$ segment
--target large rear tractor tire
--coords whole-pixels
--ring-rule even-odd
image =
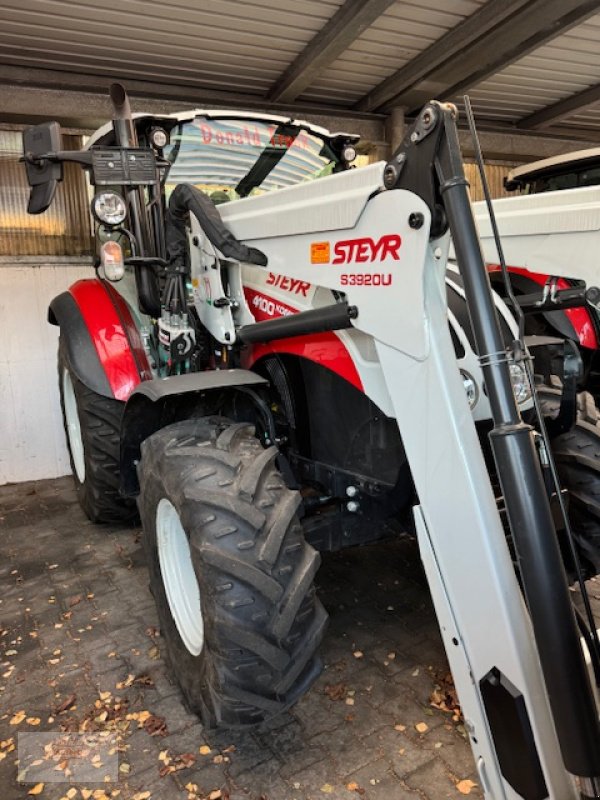
[[[275,465],[277,448],[263,449],[250,425],[213,417],[178,422],[159,431],[144,441],[138,471],[140,486],[139,504],[152,591],[156,602],[168,662],[190,709],[199,715],[206,727],[244,727],[260,723],[291,707],[308,689],[322,668],[317,653],[328,616],[316,596],[313,581],[321,559],[316,551],[306,543],[296,512],[301,500],[298,493],[288,489]]]
[[[568,490],[570,499],[569,512],[579,557],[586,579],[600,573],[600,413],[591,394],[583,391],[577,397],[577,421],[572,430],[552,439],[552,450],[563,487]],[[541,385],[537,390],[545,416],[555,417],[560,407],[561,389]]]
[[[124,403],[118,400],[101,396],[84,385],[74,374],[69,361],[65,342],[61,339],[59,343],[58,364],[60,398],[68,449],[79,503],[90,520],[97,523],[130,523],[137,519],[137,510],[135,501],[121,497],[119,490],[119,469],[120,427]]]

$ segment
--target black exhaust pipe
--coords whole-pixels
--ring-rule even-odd
[[[122,147],[134,147],[138,144],[136,132],[134,127],[129,99],[126,91],[122,84],[118,83],[111,83],[109,90],[109,94],[113,108],[113,123],[117,139],[117,143]]]
[[[120,147],[129,148],[138,146],[138,140],[127,92],[121,83],[111,83],[109,94],[113,109],[113,125],[116,143]],[[130,211],[130,220],[137,246],[135,255],[141,257],[154,254],[150,239],[150,234],[143,187],[129,187],[127,191]],[[160,294],[156,277],[151,267],[139,265],[134,266],[140,307],[143,312],[154,317],[160,316]]]

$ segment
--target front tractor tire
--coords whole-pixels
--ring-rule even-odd
[[[166,645],[166,657],[190,709],[199,715],[207,728],[252,726],[272,718],[294,704],[309,688],[322,669],[317,653],[328,617],[315,594],[313,581],[320,562],[319,554],[306,543],[296,512],[300,503],[299,493],[289,490],[275,465],[277,448],[264,449],[254,435],[253,426],[216,417],[181,421],[156,432],[144,442],[138,471],[140,487],[139,504],[152,591],[157,607],[161,631]]]
[[[555,437],[551,443],[554,458],[562,485],[569,493],[569,511],[576,547],[585,578],[591,578],[600,572],[600,413],[590,392],[581,392],[577,398],[577,422],[570,431]],[[559,412],[562,389],[543,385],[536,388],[545,417],[555,417]]]
[[[119,473],[120,427],[124,404],[120,401],[97,394],[82,383],[73,372],[63,338],[59,340],[58,369],[60,399],[69,455],[79,503],[90,520],[96,523],[130,523],[137,519],[136,502],[121,496],[119,491],[120,477]]]

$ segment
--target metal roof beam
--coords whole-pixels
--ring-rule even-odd
[[[446,34],[364,97],[354,106],[359,111],[387,110],[396,105],[401,105],[411,110],[419,108],[431,98],[442,99],[452,97],[504,68],[546,42],[554,38],[598,11],[599,0],[532,0],[528,2],[499,0],[490,0],[483,7]]]
[[[600,84],[596,84],[582,91],[546,107],[523,118],[517,122],[517,127],[521,129],[544,129],[583,110],[587,107],[600,101]]]
[[[496,26],[516,11],[527,5],[528,0],[489,0],[486,4],[449,31],[433,44],[420,53],[405,65],[387,78],[361,99],[355,106],[357,110],[371,110],[382,106],[417,84],[426,76],[442,64],[464,52],[474,41]]]
[[[21,68],[0,64],[0,122],[16,123],[25,122],[30,124],[45,119],[56,119],[64,124],[82,129],[94,129],[111,118],[111,108],[108,96],[109,79],[100,76],[31,68]],[[335,132],[339,130],[359,134],[364,145],[385,142],[384,117],[372,114],[364,114],[337,107],[308,104],[270,104],[260,97],[179,86],[126,79],[122,80],[129,93],[133,110],[159,114],[175,112],[198,107],[208,109],[243,109],[249,111],[277,113],[312,122]]]
[[[393,4],[396,0],[346,0],[325,26],[313,38],[275,83],[267,95],[268,102],[293,102],[313,82],[316,77],[340,55]]]

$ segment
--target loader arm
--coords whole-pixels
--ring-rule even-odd
[[[511,389],[507,363],[467,192],[452,108],[433,103],[426,107],[398,152],[388,164],[373,165],[365,175],[324,178],[318,191],[309,185],[279,192],[276,200],[264,197],[238,201],[221,210],[234,235],[265,253],[273,273],[340,292],[354,313],[329,328],[351,327],[372,338],[386,386],[364,386],[365,393],[380,391],[379,403],[397,418],[420,502],[414,510],[420,547],[486,797],[566,800],[578,796],[573,775],[582,778],[584,797],[597,797],[596,776],[600,775],[600,728],[571,606],[551,515],[529,426],[522,424]],[[456,363],[448,326],[444,281],[451,230],[459,257],[467,301],[496,424],[492,440],[521,568],[521,593]],[[299,315],[278,322],[278,336],[291,336],[316,319]],[[336,181],[339,177],[352,200],[340,208]],[[246,338],[251,327],[239,332]]]

